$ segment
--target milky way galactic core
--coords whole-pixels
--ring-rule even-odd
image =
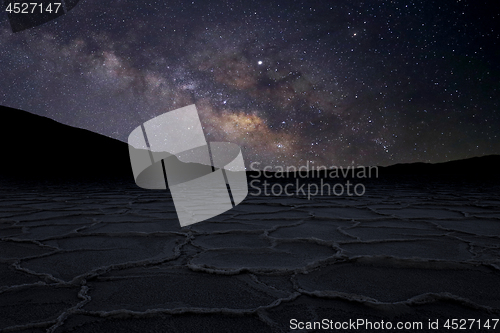
[[[499,127],[499,11],[492,2],[450,1],[188,1],[81,0],[70,12],[42,25],[13,33],[4,9],[0,17],[0,104],[45,116],[69,125],[84,128],[126,142],[128,134],[142,123],[163,113],[192,104],[196,105],[207,141],[228,141],[241,146],[248,167],[253,161],[265,165],[303,165],[307,162],[319,165],[386,165],[405,162],[439,162],[500,152]]]

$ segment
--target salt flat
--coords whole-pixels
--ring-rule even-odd
[[[169,192],[141,190],[131,183],[68,183],[64,184],[20,183],[2,180],[0,189],[0,330],[28,332],[288,332],[290,319],[312,321],[326,318],[338,321],[362,318],[373,320],[414,321],[455,318],[493,319],[500,317],[500,204],[498,183],[451,182],[410,182],[374,180],[367,185],[366,194],[360,197],[337,196],[291,197],[248,196],[242,204],[218,217],[180,229]]]

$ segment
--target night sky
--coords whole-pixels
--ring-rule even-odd
[[[68,14],[35,28],[13,34],[5,13],[0,15],[0,104],[49,117],[63,123],[91,130],[126,142],[130,132],[145,121],[171,110],[196,103],[208,141],[229,141],[241,145],[246,163],[260,162],[264,165],[304,165],[308,160],[317,165],[385,165],[409,162],[437,162],[500,153],[500,64],[500,11],[495,9],[496,1],[291,1],[226,1],[82,0]]]

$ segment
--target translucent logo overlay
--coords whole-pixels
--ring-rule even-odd
[[[147,189],[170,189],[177,214],[182,227],[206,220],[229,210],[243,201],[248,194],[248,190],[245,166],[240,147],[234,144],[226,142],[206,142],[197,110],[194,104],[162,114],[152,119],[134,129],[129,136],[128,141],[130,158],[135,181],[139,187]]]

